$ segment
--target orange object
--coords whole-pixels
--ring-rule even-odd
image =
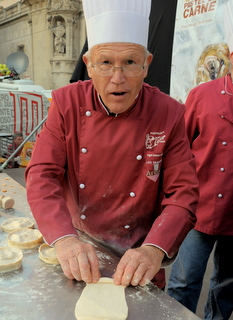
[[[0,163],[4,163],[6,160],[6,158],[0,157]]]
[[[20,159],[19,164],[21,167],[26,167],[28,164],[31,158],[32,152],[32,151],[34,147],[35,142],[27,141],[24,145],[20,155]]]

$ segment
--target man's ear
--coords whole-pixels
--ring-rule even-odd
[[[147,65],[149,66],[153,59],[153,55],[151,54],[149,54],[147,58]]]
[[[230,61],[233,66],[233,52],[231,52],[230,55]]]
[[[145,64],[147,66],[144,70],[144,78],[147,76],[148,72],[148,70],[149,66],[153,59],[153,55],[151,54],[149,54],[146,59]]]
[[[92,78],[92,71],[93,67],[92,69],[91,64],[89,60],[86,55],[83,55],[82,58],[84,63],[85,63],[87,70],[87,71],[89,78]]]

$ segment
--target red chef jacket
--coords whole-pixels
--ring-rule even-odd
[[[195,164],[185,132],[184,107],[154,87],[144,84],[132,107],[118,116],[111,116],[103,106],[93,86],[92,80],[80,81],[54,91],[48,118],[42,131],[38,136],[31,160],[26,171],[28,200],[39,228],[47,242],[51,244],[58,239],[67,235],[77,234],[76,229],[80,230],[101,242],[122,253],[129,248],[145,244],[153,244],[163,249],[169,258],[174,256],[188,231],[193,228],[196,220],[195,213],[198,197],[198,183],[195,171]]]
[[[232,187],[233,175],[233,85],[229,73],[227,76],[200,85],[192,90],[189,95],[186,102],[187,112],[186,110],[185,118],[192,151],[195,156],[196,162],[197,174],[199,179],[200,193],[200,199],[196,213],[197,217],[197,223],[195,227],[198,231],[211,235],[233,235],[233,189]]]

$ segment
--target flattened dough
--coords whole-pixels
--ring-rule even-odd
[[[36,229],[29,229],[25,228],[23,229],[18,229],[8,234],[7,238],[9,246],[18,247],[16,248],[23,249],[30,249],[38,246],[43,242],[43,238],[41,233]]]
[[[49,264],[59,264],[58,258],[57,257],[55,248],[48,245],[49,244],[43,243],[39,248],[39,258],[43,261]]]
[[[21,250],[15,248],[5,247],[1,247],[0,250],[0,272],[7,272],[18,269],[20,268],[22,263],[23,255]]]
[[[113,279],[109,278],[100,278],[99,283],[93,283],[87,284],[82,293],[76,305],[75,310],[75,316],[77,320],[123,320],[127,319],[128,313],[128,308],[125,297],[125,286],[118,286],[114,285]]]
[[[34,222],[31,220],[25,217],[17,217],[15,218],[11,218],[7,220],[6,220],[1,224],[3,231],[7,232],[11,232],[17,229],[28,228],[33,228],[34,226]]]

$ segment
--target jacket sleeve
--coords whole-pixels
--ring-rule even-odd
[[[67,159],[65,143],[65,133],[64,122],[58,108],[53,100],[50,107],[48,118],[41,132],[37,137],[31,160],[25,171],[26,183],[27,199],[38,226],[47,243],[51,244],[58,239],[68,235],[77,235],[75,228],[73,226],[71,217],[65,200],[63,194],[63,186],[68,183],[65,170]]]
[[[162,175],[163,186],[162,213],[156,219],[143,244],[143,245],[150,244],[154,245],[162,249],[166,254],[168,258],[172,258],[176,255],[181,244],[189,231],[195,226],[196,218],[195,213],[197,205],[199,193],[198,190],[198,181],[195,169],[195,160],[191,153],[185,128],[185,124],[183,114],[179,118],[169,138],[169,143],[163,158],[163,169],[161,173]]]

